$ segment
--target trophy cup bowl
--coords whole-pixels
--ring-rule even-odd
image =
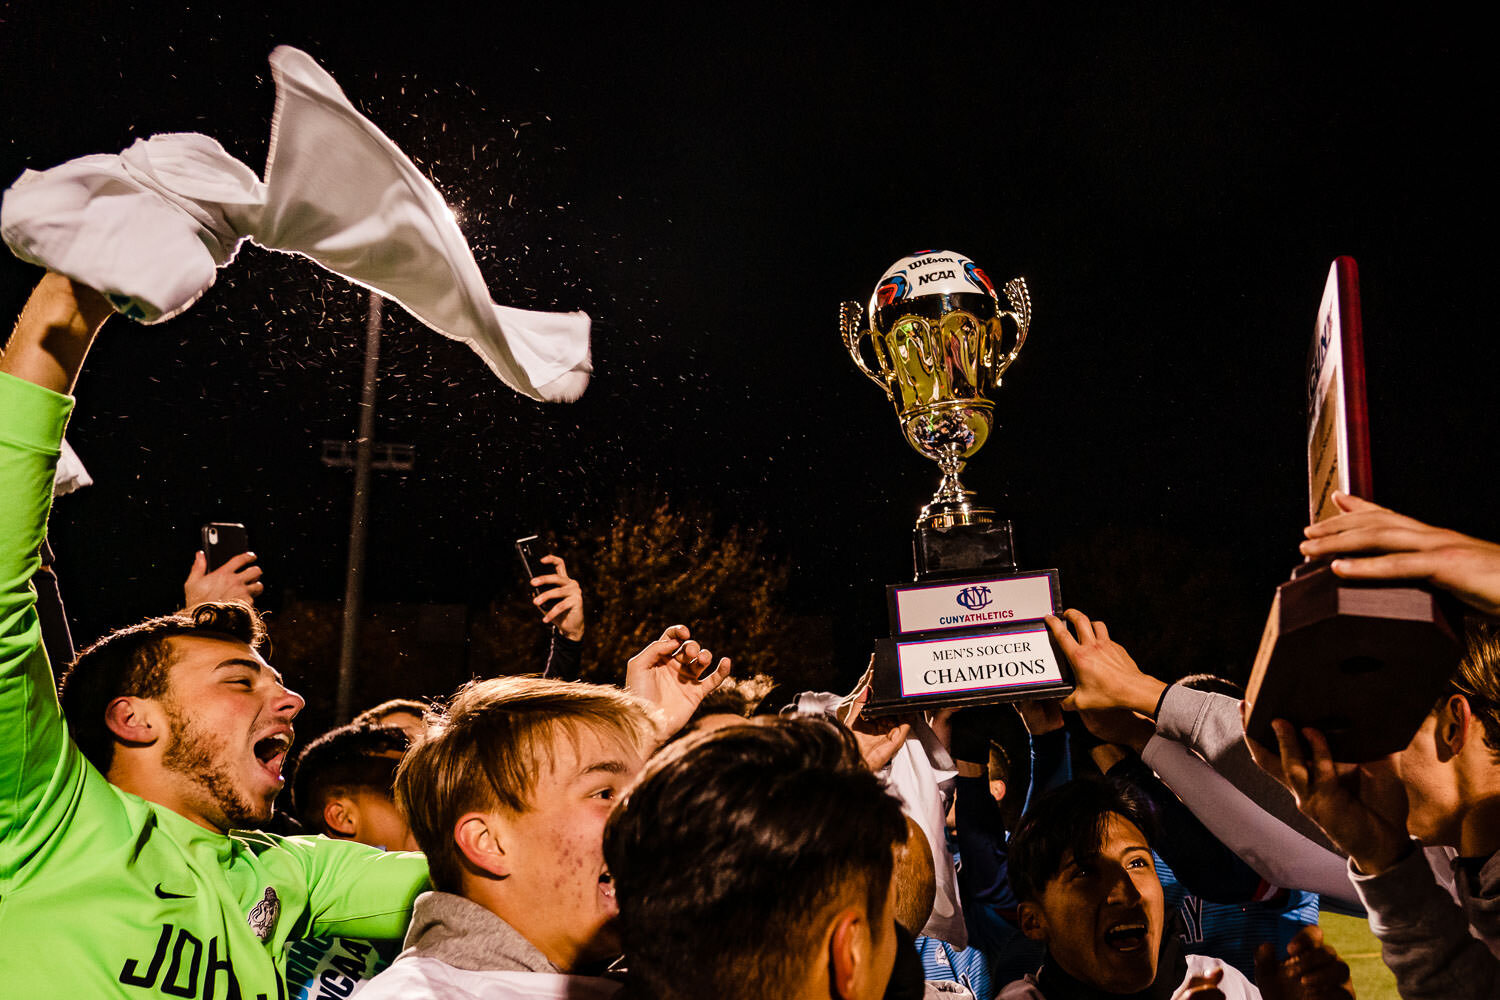
[[[1012,279],[1003,289],[1011,309],[1003,309],[990,279],[966,257],[949,251],[930,251],[905,258],[889,268],[872,295],[867,312],[854,302],[843,302],[840,315],[844,343],[856,365],[892,402],[905,439],[914,450],[937,463],[943,474],[937,491],[918,516],[917,527],[943,528],[993,522],[994,512],[973,502],[974,495],[958,479],[966,460],[984,446],[993,424],[993,404],[987,395],[1000,385],[1001,375],[1014,362],[1025,339],[1030,322],[1030,296],[1023,278]],[[860,347],[868,336],[876,367],[869,366]],[[1014,341],[1006,348],[1005,317],[1015,325]]]

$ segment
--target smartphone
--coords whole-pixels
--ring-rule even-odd
[[[540,540],[538,535],[531,535],[516,540],[515,545],[524,573],[523,580],[529,585],[531,579],[544,574],[539,559]],[[534,596],[541,593],[542,587],[532,587]]]
[[[245,525],[237,523],[215,523],[204,524],[201,529],[201,546],[206,555],[208,572],[212,572],[220,567],[232,557],[249,551],[248,536]]]

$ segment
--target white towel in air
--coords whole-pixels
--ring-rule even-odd
[[[517,391],[539,400],[571,400],[583,393],[591,370],[587,314],[529,311],[494,304],[456,220],[435,188],[392,142],[352,106],[335,81],[304,52],[282,45],[270,57],[278,97],[264,182],[208,136],[192,133],[165,134],[138,141],[122,153],[81,157],[45,171],[25,171],[5,194],[0,210],[0,235],[17,255],[104,292],[121,313],[148,324],[180,314],[202,295],[245,238],[267,248],[300,254],[398,303],[443,335],[467,342],[499,377]]]

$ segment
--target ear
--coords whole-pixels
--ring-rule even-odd
[[[867,976],[872,949],[869,924],[862,909],[848,906],[834,916],[829,941],[829,976],[832,995],[839,998],[857,997],[862,980]]]
[[[108,703],[104,713],[106,725],[114,736],[123,742],[139,748],[152,746],[168,734],[166,717],[154,700],[131,696],[120,696]]]
[[[322,815],[323,823],[330,836],[336,836],[344,838],[355,838],[358,834],[358,808],[354,800],[348,797],[341,796],[332,798],[326,801]]]
[[[1033,902],[1022,902],[1019,907],[1018,914],[1020,928],[1025,937],[1036,942],[1045,943],[1048,937],[1045,913],[1039,905]]]
[[[1468,740],[1473,722],[1472,710],[1466,697],[1457,693],[1450,695],[1437,711],[1437,724],[1434,737],[1440,760],[1445,761],[1459,755]]]
[[[497,878],[505,878],[511,874],[510,862],[505,847],[506,837],[503,825],[495,814],[475,811],[465,814],[456,821],[454,829],[455,843],[467,861],[478,870]]]

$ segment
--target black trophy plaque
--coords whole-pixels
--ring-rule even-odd
[[[1277,745],[1270,721],[1283,717],[1298,727],[1313,727],[1326,734],[1335,758],[1350,763],[1371,760],[1404,749],[1442,692],[1462,652],[1458,617],[1448,597],[1425,586],[1352,581],[1338,578],[1324,560],[1304,562],[1276,592],[1247,688],[1248,736],[1269,747]],[[1339,513],[1331,498],[1334,490],[1369,498],[1371,478],[1357,266],[1351,257],[1334,260],[1321,301],[1307,368],[1307,441],[1309,518],[1315,523]]]
[[[993,703],[1065,695],[1074,685],[1070,666],[1055,645],[1041,618],[1060,609],[1058,571],[1046,570],[925,579],[886,587],[891,635],[876,641],[870,692],[863,714],[875,717],[923,709]]]

